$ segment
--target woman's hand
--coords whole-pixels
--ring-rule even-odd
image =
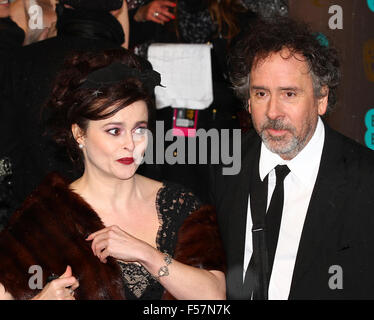
[[[39,294],[35,296],[32,300],[75,300],[74,295],[74,290],[79,287],[79,283],[77,279],[72,275],[72,270],[70,266],[67,266],[66,271],[59,278],[49,282]]]
[[[132,236],[117,226],[112,226],[100,230],[88,236],[85,240],[92,241],[91,246],[94,254],[99,258],[102,263],[106,263],[108,255],[124,262],[137,262],[147,269],[149,273],[155,276],[159,273],[161,267],[165,266],[165,254],[158,251],[147,243]],[[220,271],[209,271],[193,267],[174,260],[168,266],[168,275],[163,277],[159,278],[160,282],[171,295],[178,299],[200,299],[204,300],[211,299],[224,299],[226,294],[225,279],[224,273]]]
[[[86,241],[92,241],[91,247],[95,255],[99,258],[101,262],[106,263],[108,255],[124,262],[137,262],[142,263],[144,257],[146,253],[153,249],[149,244],[132,236],[117,226],[110,226],[89,235],[86,239]]]
[[[169,8],[173,8],[177,5],[173,2],[165,0],[154,0],[148,4],[140,7],[135,14],[134,19],[139,22],[144,21],[152,21],[157,23],[162,24],[176,18],[169,10]]]

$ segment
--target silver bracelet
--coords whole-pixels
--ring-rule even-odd
[[[162,266],[158,271],[158,272],[157,276],[153,276],[158,282],[160,278],[164,276],[168,276],[169,275],[169,271],[168,266],[169,265],[172,263],[172,258],[169,254],[165,253],[164,262],[165,260],[166,265]]]

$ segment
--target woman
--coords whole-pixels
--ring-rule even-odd
[[[224,259],[214,216],[209,208],[201,207],[199,201],[193,194],[176,184],[156,181],[135,174],[147,144],[147,130],[152,124],[154,86],[161,84],[159,74],[149,68],[134,55],[123,49],[114,49],[101,54],[78,55],[69,59],[58,78],[47,106],[47,117],[50,123],[48,134],[57,142],[68,147],[69,154],[74,162],[83,164],[83,175],[78,179],[69,183],[56,174],[49,175],[12,217],[9,227],[0,235],[0,283],[15,298],[32,298],[35,292],[30,287],[30,280],[26,270],[32,265],[39,265],[43,270],[43,283],[54,278],[69,264],[79,285],[72,278],[68,268],[63,276],[72,281],[55,279],[60,286],[52,285],[58,291],[70,292],[77,299],[158,299],[163,298],[190,299],[225,299]]]

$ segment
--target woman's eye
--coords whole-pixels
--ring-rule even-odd
[[[135,129],[134,132],[136,134],[142,135],[146,133],[147,128],[145,127],[139,127]]]
[[[108,133],[114,136],[118,136],[120,133],[120,129],[118,128],[114,128],[107,130]]]

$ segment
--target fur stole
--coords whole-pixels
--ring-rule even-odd
[[[50,174],[36,190],[26,199],[21,208],[16,211],[11,218],[8,226],[0,235],[0,281],[8,292],[16,299],[29,299],[39,293],[39,289],[30,289],[29,280],[35,272],[29,273],[29,268],[34,265],[41,266],[43,273],[43,286],[52,277],[63,273],[67,265],[71,266],[75,277],[79,280],[80,286],[75,292],[75,298],[83,300],[114,299],[125,299],[121,269],[115,259],[109,257],[106,264],[101,263],[93,254],[90,243],[84,240],[89,234],[104,228],[103,223],[92,208],[77,194],[70,190],[66,181],[57,174]],[[222,246],[218,232],[214,209],[209,206],[203,206],[187,218],[178,233],[178,240],[174,256],[175,260],[194,266],[206,269],[225,271],[224,267],[225,263]],[[166,291],[162,299],[174,299]]]

